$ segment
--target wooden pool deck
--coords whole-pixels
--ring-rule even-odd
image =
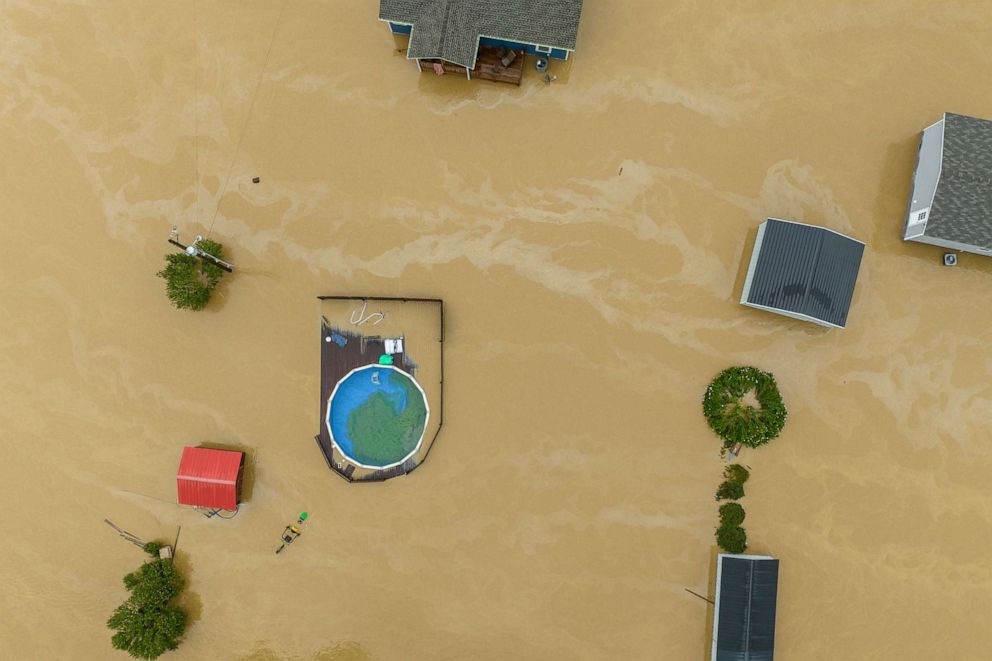
[[[482,45],[479,50],[475,68],[470,70],[465,67],[445,61],[435,60],[417,60],[417,64],[422,73],[435,73],[433,66],[435,62],[441,63],[446,74],[455,75],[473,79],[482,79],[511,84],[519,86],[523,76],[525,56],[525,51],[521,49],[516,51],[516,57],[509,66],[503,66],[501,60],[511,49]]]
[[[315,439],[330,469],[350,482],[376,482],[409,473],[424,461],[440,431],[443,409],[443,302],[436,299],[418,299],[342,297],[321,296],[320,375],[320,430]],[[427,396],[430,414],[421,447],[416,454],[402,464],[386,469],[375,470],[356,465],[333,446],[326,424],[329,398],[338,382],[354,369],[377,363],[380,356],[384,354],[386,338],[403,337],[403,352],[393,354],[393,365],[415,377]],[[369,317],[368,321],[358,324],[354,323],[356,312],[359,318]],[[384,315],[379,323],[374,323],[379,312]]]

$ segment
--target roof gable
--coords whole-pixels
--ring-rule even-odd
[[[865,244],[825,228],[776,219],[769,219],[761,226],[754,248],[741,303],[837,327],[845,327]]]
[[[244,453],[239,452],[204,448],[184,447],[177,475],[178,503],[186,505],[234,510],[237,505],[237,483]]]
[[[778,560],[766,557],[720,555],[718,598],[715,610],[715,638],[712,658],[716,661],[772,661],[774,654],[775,622],[777,599]]]
[[[944,121],[943,144],[939,178],[927,219],[925,235],[984,248],[992,248],[992,121],[945,112]]]

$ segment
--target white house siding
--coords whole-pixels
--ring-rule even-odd
[[[765,230],[767,225],[767,221],[759,226],[748,269],[742,291],[740,302],[746,305],[749,297],[754,274],[763,241]]]
[[[944,129],[943,119],[924,130],[921,138],[912,191],[903,239],[918,238],[924,234],[929,210],[932,204],[939,179],[941,170]]]

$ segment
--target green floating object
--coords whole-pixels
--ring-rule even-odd
[[[382,354],[379,358],[379,365],[393,365],[393,356],[388,354]]]

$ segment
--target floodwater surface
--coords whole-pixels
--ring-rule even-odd
[[[776,374],[791,416],[780,439],[741,458],[753,471],[744,502],[751,551],[781,558],[776,660],[988,660],[992,646],[990,359],[992,260],[966,254],[955,269],[941,266],[940,250],[900,241],[919,131],[950,111],[992,118],[992,6],[985,2],[751,0],[732,3],[585,0],[577,53],[548,85],[531,69],[520,88],[418,73],[378,17],[376,1],[71,2],[6,0],[0,6],[0,409],[3,551],[0,555],[0,656],[6,659],[116,659],[104,621],[126,594],[119,580],[143,558],[103,522],[105,518],[145,539],[178,539],[192,625],[175,659],[292,660],[708,659],[709,605],[688,593],[711,590],[720,445],[701,416],[700,399],[709,380],[726,366],[749,363]],[[444,426],[427,462],[410,476],[381,484],[348,484],[330,472],[312,438],[319,427],[319,294],[441,296],[446,309]],[[737,304],[755,228],[769,215],[824,225],[868,244],[846,330],[827,330]],[[175,473],[182,446],[206,441],[252,448],[255,464],[251,501],[230,521],[175,506]],[[237,269],[203,313],[172,310],[156,277],[173,223],[186,241],[199,233],[221,242]],[[311,513],[302,539],[277,557],[278,533],[304,509]]]

